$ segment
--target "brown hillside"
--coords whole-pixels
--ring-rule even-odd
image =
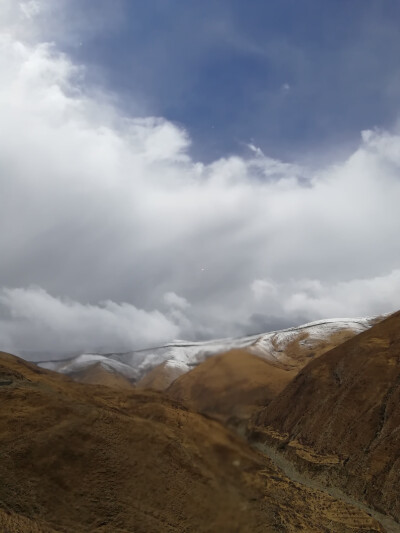
[[[213,417],[222,421],[238,422],[248,420],[258,407],[267,404],[280,393],[306,364],[322,355],[334,347],[355,336],[354,330],[346,329],[319,336],[312,336],[306,330],[292,331],[289,339],[283,343],[278,334],[272,338],[271,348],[279,357],[265,359],[256,355],[258,348],[257,343],[247,349],[234,349],[222,354],[211,357],[189,372],[178,377],[175,381],[169,380],[171,384],[167,390],[169,396],[183,403],[193,410]],[[156,383],[160,385],[158,390],[163,390],[162,384],[168,382],[168,377],[161,365],[141,380],[142,384]]]
[[[111,388],[76,383],[7,354],[0,354],[0,531],[10,533],[127,533],[210,532],[232,533],[299,532],[316,533],[329,532],[354,533],[383,531],[370,516],[323,493],[288,480],[267,458],[251,450],[246,443],[216,422],[187,411],[174,402],[157,393],[132,391],[118,391]]]
[[[280,395],[258,414],[255,420],[259,438],[268,438],[273,442],[279,442],[281,448],[303,468],[320,475],[328,482],[340,485],[347,491],[400,520],[400,311],[365,332],[327,353],[304,368]]]
[[[258,407],[267,403],[279,393],[295,375],[296,371],[277,367],[269,362],[254,355],[243,349],[235,349],[223,354],[211,357],[194,369],[175,380],[167,390],[167,394],[174,399],[181,401],[191,409],[224,420],[233,419],[248,419],[253,411]]]
[[[149,389],[159,391],[165,391],[178,377],[182,375],[182,370],[180,367],[169,365],[167,361],[161,364],[154,367],[151,371],[146,374],[136,383],[136,387],[140,389]]]
[[[315,331],[302,328],[289,332],[276,332],[270,335],[261,335],[259,339],[246,348],[229,350],[230,351],[241,351],[245,354],[251,353],[256,356],[266,360],[273,366],[289,371],[287,382],[302,368],[313,359],[319,356],[356,335],[355,330],[345,327],[340,330],[326,331],[322,334],[316,334]],[[152,369],[146,374],[142,378],[136,385],[139,388],[164,391],[179,377],[188,372],[170,361],[166,361]],[[265,337],[269,337],[269,346],[265,346]],[[221,354],[228,352],[224,350]],[[380,320],[379,316],[376,320]]]
[[[67,376],[75,381],[88,384],[101,385],[119,389],[132,389],[133,385],[129,380],[119,373],[105,369],[101,363],[96,363],[85,368],[81,371],[71,373]]]

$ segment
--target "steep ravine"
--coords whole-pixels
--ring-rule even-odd
[[[314,490],[320,491],[336,499],[353,506],[373,517],[384,529],[388,533],[400,533],[400,524],[390,517],[383,514],[348,495],[336,487],[324,485],[322,482],[310,477],[296,469],[292,462],[290,461],[274,447],[256,440],[252,440],[250,446],[266,455],[274,464],[278,468],[291,480]]]
[[[253,433],[259,433],[259,440],[276,447],[302,472],[327,484],[338,487],[346,493],[400,522],[400,502],[399,498],[400,474],[400,311],[378,324],[313,361],[302,370],[281,393],[256,415],[252,421]]]

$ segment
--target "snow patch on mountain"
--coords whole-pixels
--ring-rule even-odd
[[[84,353],[70,359],[59,361],[47,361],[38,363],[42,367],[68,375],[83,370],[91,365],[100,363],[105,369],[120,373],[132,381],[136,381],[158,365],[164,363],[169,367],[178,370],[183,374],[199,364],[209,357],[236,348],[245,348],[258,356],[271,361],[277,361],[284,364],[290,362],[284,351],[290,343],[300,338],[302,333],[306,333],[308,337],[297,341],[302,345],[311,347],[314,343],[328,338],[335,333],[345,330],[352,330],[356,335],[368,329],[377,321],[377,317],[366,318],[342,318],[321,320],[282,330],[236,338],[229,338],[200,342],[191,342],[180,340],[159,347],[122,353],[96,354]]]

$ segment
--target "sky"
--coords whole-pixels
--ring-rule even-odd
[[[366,316],[394,311],[400,307],[400,252],[398,243],[400,186],[400,59],[399,2],[370,0],[278,0],[274,1],[114,0],[0,0],[0,349],[11,351],[119,351],[156,345],[178,338],[197,340],[262,332],[324,318]]]

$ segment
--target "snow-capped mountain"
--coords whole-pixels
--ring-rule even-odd
[[[183,374],[209,357],[236,348],[243,348],[260,357],[280,365],[291,366],[294,361],[289,349],[295,343],[304,357],[310,357],[315,347],[331,343],[331,339],[346,332],[348,337],[363,332],[379,320],[378,316],[365,318],[345,318],[321,320],[282,330],[236,338],[229,338],[213,340],[204,342],[191,342],[180,340],[158,347],[121,353],[96,354],[90,353],[84,353],[72,358],[56,361],[44,361],[37,363],[42,367],[69,375],[82,371],[92,365],[100,363],[105,369],[121,374],[132,381],[137,381],[154,368],[163,363],[165,368],[175,369],[175,373]]]

